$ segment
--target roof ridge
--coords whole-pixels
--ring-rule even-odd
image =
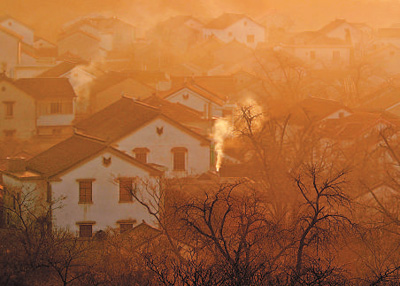
[[[82,138],[91,140],[97,142],[102,143],[106,145],[106,140],[103,139],[92,135],[89,135],[79,131],[75,128],[74,127],[73,133],[74,131],[73,136],[75,135]],[[72,136],[68,138],[66,139],[68,139],[72,137]]]

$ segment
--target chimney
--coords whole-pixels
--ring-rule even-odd
[[[9,158],[8,156],[7,161],[7,171],[12,172],[21,172],[26,171],[26,162],[25,158]]]

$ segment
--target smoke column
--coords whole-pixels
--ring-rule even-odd
[[[214,126],[213,134],[212,135],[215,142],[215,150],[217,155],[216,166],[216,170],[219,171],[222,162],[223,154],[224,141],[232,132],[232,127],[230,124],[226,119],[221,118],[216,121],[216,122]]]

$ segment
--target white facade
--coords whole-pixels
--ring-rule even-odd
[[[115,142],[120,150],[124,151],[129,154],[134,156],[134,148],[147,148],[149,151],[147,155],[147,163],[153,163],[167,167],[166,176],[184,176],[194,174],[198,174],[206,172],[210,170],[210,146],[204,141],[189,134],[178,126],[171,123],[167,120],[161,117],[154,120],[133,133]],[[181,147],[186,148],[185,161],[185,171],[174,171],[174,158],[172,149]]]
[[[60,180],[51,183],[53,199],[55,199],[66,196],[62,201],[63,207],[54,211],[53,214],[55,226],[66,228],[72,231],[79,231],[79,223],[93,223],[93,232],[100,230],[104,230],[108,227],[113,227],[118,228],[118,221],[130,221],[140,223],[144,220],[147,223],[154,225],[153,218],[148,214],[147,210],[134,200],[131,202],[119,202],[119,178],[129,178],[148,179],[155,181],[155,178],[150,179],[148,172],[116,155],[112,152],[105,152],[60,176]],[[79,203],[79,180],[89,179],[92,180],[92,203]],[[106,166],[103,163],[103,158],[111,159],[110,165]]]
[[[3,72],[4,69],[10,78],[14,76],[14,71],[15,67],[19,64],[21,59],[20,56],[20,51],[21,47],[20,40],[18,37],[11,34],[1,29],[0,30],[0,72]]]
[[[223,113],[222,106],[219,105],[188,88],[184,88],[164,98],[173,103],[179,103],[195,110],[202,112],[206,118],[213,117],[222,117]]]
[[[146,209],[133,199],[131,202],[120,202],[119,183],[119,178],[131,178],[136,180],[138,188],[146,200],[146,190],[143,186],[143,182],[149,183],[153,189],[157,191],[157,178],[151,176],[149,171],[136,165],[122,155],[116,155],[116,153],[105,150],[92,158],[78,164],[53,180],[35,179],[21,180],[3,173],[3,183],[10,190],[14,189],[25,194],[31,193],[30,198],[34,198],[45,210],[48,205],[48,190],[51,190],[51,200],[56,202],[52,215],[53,228],[64,228],[79,236],[79,224],[92,224],[93,235],[96,231],[104,230],[108,227],[118,228],[120,223],[130,222],[134,225],[139,224],[143,221],[153,226],[157,226]],[[92,180],[92,203],[83,203],[79,201],[80,192],[79,187],[79,180]],[[108,165],[103,165],[103,157],[110,161]]]
[[[206,38],[212,35],[216,36],[219,39],[227,43],[235,40],[248,46],[255,49],[258,43],[266,41],[265,28],[246,17],[242,18],[228,27],[223,29],[219,29],[203,28],[203,34]]]
[[[23,42],[30,45],[33,45],[34,41],[34,31],[16,20],[10,17],[0,21],[0,25],[9,30],[12,31],[18,35],[21,36]]]

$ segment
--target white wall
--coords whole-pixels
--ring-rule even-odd
[[[5,67],[9,77],[11,77],[13,72],[14,67],[18,64],[19,64],[19,40],[5,32],[0,30],[0,71],[2,72],[3,71],[3,67]]]
[[[117,220],[122,220],[135,219],[138,225],[143,220],[152,225],[155,225],[152,218],[144,207],[143,207],[136,201],[124,203],[119,203],[119,185],[117,179],[121,177],[137,177],[148,178],[148,173],[142,169],[133,165],[110,152],[105,152],[78,167],[61,176],[61,181],[51,183],[53,195],[54,199],[63,196],[67,197],[63,200],[63,207],[53,212],[55,226],[59,227],[63,227],[75,232],[79,232],[79,226],[75,223],[85,221],[94,221],[93,232],[106,229],[108,226],[118,228]],[[92,204],[79,204],[79,183],[76,179],[95,179],[92,183]],[[107,158],[111,158],[111,164],[107,167],[103,165],[103,157]]]
[[[217,117],[222,117],[222,108],[216,104],[206,99],[195,92],[187,88],[185,88],[165,98],[167,100],[174,103],[180,103],[197,111],[204,112],[206,117],[208,110],[208,105],[211,104],[211,115]],[[186,98],[186,94],[188,97]]]
[[[207,36],[214,35],[221,40],[227,43],[233,41],[231,40],[236,40],[241,43],[245,44],[250,47],[255,48],[259,42],[265,42],[266,40],[265,32],[265,28],[261,26],[247,18],[243,18],[232,25],[223,30],[215,29],[204,29],[204,34],[207,38]],[[251,43],[247,41],[247,35],[254,35],[254,41],[255,42]]]
[[[17,21],[11,18],[9,18],[0,22],[0,25],[10,30],[19,35],[23,38],[23,42],[24,42],[30,45],[33,45],[34,41],[34,34],[33,30],[23,25]]]
[[[4,137],[4,130],[16,130],[15,138],[27,139],[30,138],[35,134],[36,126],[36,117],[35,102],[33,98],[29,95],[22,91],[18,89],[13,85],[8,82],[4,81],[0,83],[0,138]],[[6,108],[4,102],[14,102],[13,107],[13,117],[6,117]]]
[[[168,168],[167,176],[178,176],[194,174],[198,174],[206,172],[210,169],[210,146],[201,146],[200,140],[190,135],[160,118],[153,121],[136,131],[132,134],[116,142],[118,145],[118,149],[125,151],[129,154],[133,155],[132,149],[145,147],[149,149],[147,160],[148,163],[155,163],[164,166]],[[186,161],[186,172],[173,172],[173,154],[170,150],[175,147],[184,147],[188,149]],[[159,136],[156,129],[162,127],[163,127],[163,133]]]

